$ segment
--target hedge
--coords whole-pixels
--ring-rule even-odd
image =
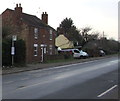
[[[14,61],[14,65],[20,66],[18,65],[23,65],[27,62],[25,62],[26,58],[25,60],[26,56],[25,58],[26,54],[25,52],[26,52],[25,42],[21,39],[18,39],[15,43],[15,50]],[[6,39],[2,41],[2,65],[5,66],[11,66],[12,64],[11,48],[12,45],[10,44],[12,43],[11,39]]]

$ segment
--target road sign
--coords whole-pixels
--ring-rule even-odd
[[[11,55],[15,55],[15,47],[11,47]]]
[[[13,41],[16,41],[17,39],[17,35],[13,35],[12,38]]]

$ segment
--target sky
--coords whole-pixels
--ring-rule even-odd
[[[75,26],[79,29],[86,27],[90,27],[94,30],[91,31],[96,31],[100,33],[101,36],[104,30],[104,33],[107,38],[112,38],[116,40],[118,40],[118,4],[119,0],[2,0],[2,3],[0,3],[0,14],[8,8],[14,10],[15,7],[17,3],[21,3],[21,5],[23,8],[23,12],[28,14],[35,15],[40,18],[41,18],[41,14],[46,11],[48,14],[48,24],[54,28],[56,29],[59,25],[63,19],[67,18],[71,18],[73,21]]]

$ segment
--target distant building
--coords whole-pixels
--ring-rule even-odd
[[[11,27],[13,35],[17,35],[17,37],[24,40],[26,44],[26,61],[27,63],[36,62],[40,62],[42,58],[42,52],[41,45],[45,44],[46,48],[44,48],[44,53],[50,55],[54,55],[55,53],[55,42],[56,30],[50,26],[48,24],[48,14],[45,12],[42,13],[41,19],[33,15],[27,14],[22,12],[23,8],[22,9],[21,4],[16,4],[15,10],[7,9],[1,14],[2,16],[2,26],[4,27],[9,26],[7,27]]]
[[[74,48],[74,45],[72,41],[71,41],[66,37],[62,34],[60,34],[55,40],[55,44],[58,48],[59,49],[65,49],[70,48]]]

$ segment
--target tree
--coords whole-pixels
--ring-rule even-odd
[[[2,39],[6,39],[12,32],[11,33],[11,28],[8,26],[4,26],[6,27],[2,27]]]
[[[22,39],[18,39],[15,43],[15,50],[14,61],[15,65],[24,65],[25,64],[26,52],[25,43]],[[11,60],[12,62],[11,57],[12,59],[11,52],[11,40],[13,39],[10,38],[8,38],[2,41],[2,65],[7,66],[13,65],[10,63],[12,63]]]
[[[109,40],[105,38],[101,38],[100,41],[100,48],[101,46],[103,50],[104,49],[107,55],[108,54],[113,54],[118,52],[119,50],[119,45],[120,43],[117,41],[109,39]]]
[[[82,28],[82,35],[85,36],[85,34],[89,34],[87,33],[93,29],[89,27],[84,27],[86,28]]]
[[[92,28],[88,27],[84,27],[86,28],[82,28],[82,35],[85,41],[88,41],[88,32],[92,30]]]
[[[3,26],[2,33],[2,65],[6,66],[10,66],[11,64],[11,60],[12,62],[11,57],[12,59],[11,52],[12,40],[10,36],[12,36],[13,30],[10,28],[12,27],[6,26],[4,28]],[[25,44],[24,40],[20,39],[18,39],[15,43],[15,53],[14,60],[15,64],[17,64],[21,65],[25,64],[26,52],[25,54],[26,50]]]
[[[62,31],[63,34],[64,32],[64,34],[69,40],[73,41],[74,45],[82,45],[83,38],[82,37],[80,34],[80,32],[76,27],[74,24],[72,19],[70,18],[65,18],[61,23],[59,27]]]
[[[7,40],[2,40],[2,65],[5,66],[10,66],[11,64],[11,60],[12,62],[11,57],[11,39],[5,39]]]
[[[65,33],[69,33],[72,27],[76,27],[74,26],[73,25],[73,20],[70,18],[66,18],[61,22],[60,27],[61,28],[63,29]]]
[[[88,39],[87,40],[89,41],[94,40],[98,40],[99,34],[99,32],[93,32],[90,34],[88,34]]]
[[[26,60],[25,62],[26,56],[26,52],[25,41],[21,39],[18,39],[15,44],[15,53],[16,51],[15,58],[15,63],[21,65],[25,64]]]

